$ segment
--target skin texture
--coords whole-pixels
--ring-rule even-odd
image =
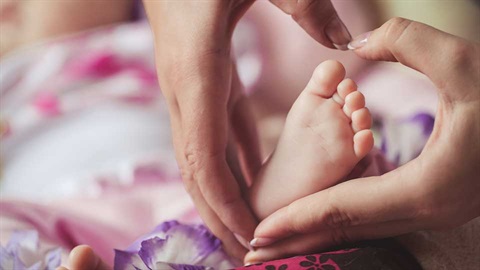
[[[423,24],[396,17],[372,32],[366,43],[358,44],[355,53],[362,58],[378,61],[397,61],[428,76],[438,89],[439,101],[434,130],[421,155],[410,163],[382,176],[351,180],[300,199],[277,211],[261,222],[255,231],[255,238],[269,239],[269,245],[248,253],[245,258],[246,263],[263,261],[321,250],[332,246],[363,239],[384,238],[418,230],[447,229],[461,225],[480,215],[480,180],[476,169],[480,163],[480,84],[480,45],[445,33]]]
[[[70,252],[68,262],[68,268],[65,266],[60,266],[55,270],[66,270],[70,269],[75,270],[108,270],[112,268],[102,261],[94,252],[89,246],[85,245],[81,245],[76,247]]]
[[[157,71],[162,90],[167,100],[170,112],[176,156],[186,188],[193,200],[202,218],[214,234],[222,240],[227,252],[240,259],[246,254],[247,239],[251,239],[257,222],[244,198],[244,190],[260,167],[261,163],[256,131],[250,112],[248,102],[242,92],[235,66],[230,56],[231,36],[236,23],[254,1],[153,1],[145,0],[144,2],[155,39]],[[330,48],[345,47],[350,40],[350,36],[329,1],[288,1],[272,0],[271,2],[288,14],[315,39],[322,44]]]
[[[480,111],[480,82],[479,45],[442,32],[425,25],[396,17],[372,33],[363,47],[357,47],[355,53],[363,58],[378,61],[397,61],[427,75],[437,86],[439,94],[439,104],[433,133],[423,152],[417,159],[385,175],[351,180],[302,198],[277,211],[262,221],[255,231],[255,237],[270,240],[247,254],[244,261],[248,263],[271,260],[296,254],[304,254],[354,240],[388,237],[418,230],[433,229],[446,229],[458,226],[480,215],[480,182],[475,168],[480,164]],[[221,222],[215,214],[214,221]],[[207,207],[207,213],[215,213]],[[222,224],[221,229],[228,229]]]
[[[261,220],[280,208],[286,206],[296,200],[339,183],[371,149],[373,145],[373,136],[369,129],[371,125],[371,116],[365,105],[365,98],[357,89],[357,85],[350,79],[344,79],[345,69],[338,61],[330,60],[320,64],[315,70],[310,81],[295,102],[288,114],[285,127],[274,152],[264,164],[256,177],[250,190],[250,204],[257,217]]]

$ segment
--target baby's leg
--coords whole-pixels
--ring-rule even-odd
[[[275,151],[261,169],[256,178],[250,191],[250,201],[252,209],[261,220],[278,209],[300,198],[329,187],[343,180],[352,170],[355,166],[371,149],[373,145],[373,136],[369,129],[371,125],[371,116],[365,105],[364,96],[358,91],[355,83],[349,79],[344,79],[345,71],[342,65],[335,61],[326,61],[317,67],[309,83],[293,105],[287,117],[286,124]]]

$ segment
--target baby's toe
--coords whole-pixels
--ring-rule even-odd
[[[337,61],[331,60],[327,60],[319,65],[315,70],[313,74],[311,79],[307,85],[305,90],[320,96],[324,98],[330,98],[336,92],[338,84],[344,79],[345,74],[345,70],[342,64]]]
[[[372,149],[374,142],[373,135],[371,130],[365,129],[367,130],[362,130],[356,133],[353,138],[354,142],[354,151],[356,156],[360,159],[366,156],[368,152]]]
[[[337,88],[337,92],[340,98],[344,101],[349,94],[357,90],[357,85],[352,79],[348,78],[346,79],[345,79],[339,84]]]
[[[344,113],[349,117],[351,117],[352,113],[364,107],[365,107],[365,99],[363,94],[357,91],[354,91],[346,96],[345,100],[345,104],[343,108]]]
[[[355,133],[365,129],[370,129],[372,124],[372,118],[368,108],[364,107],[360,109],[353,112],[351,116],[352,122],[352,128]]]

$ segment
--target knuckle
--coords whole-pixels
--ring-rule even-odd
[[[467,42],[458,39],[454,39],[451,43],[447,52],[451,61],[451,65],[455,68],[464,68],[469,66],[472,61],[472,57],[470,56],[474,55],[474,50],[472,46]]]
[[[194,169],[199,166],[198,165],[200,161],[200,158],[196,151],[190,146],[187,144],[184,151],[184,157],[186,161],[187,166],[191,169]]]
[[[191,194],[196,191],[195,190],[196,183],[192,174],[190,170],[187,166],[183,165],[180,165],[179,167],[180,175],[183,181],[186,191],[190,194]]]
[[[414,29],[416,25],[419,25],[416,22],[406,19],[400,17],[396,17],[389,20],[386,24],[386,29],[384,33],[384,38],[394,51],[397,46],[395,46],[401,39],[404,34],[408,31],[413,28]]]
[[[330,192],[328,195],[328,200],[326,205],[326,209],[322,218],[325,224],[330,228],[334,230],[343,228],[347,228],[351,226],[354,226],[359,224],[358,220],[356,220],[347,213],[347,212],[336,206],[335,201],[338,201],[334,197],[333,193]]]
[[[297,0],[295,6],[292,10],[290,14],[295,21],[297,21],[302,18],[305,14],[309,13],[310,11],[315,5],[318,1],[314,0]]]
[[[347,243],[353,242],[353,239],[351,239],[346,231],[342,228],[338,228],[331,231],[331,233],[330,238],[331,236],[331,241],[335,246],[340,245]]]
[[[324,219],[325,219],[325,224],[331,228],[333,229],[342,228],[348,227],[353,225],[353,222],[351,218],[345,213],[338,208],[334,206],[329,206],[326,211]]]

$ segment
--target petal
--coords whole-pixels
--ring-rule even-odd
[[[15,256],[13,262],[13,268],[11,269],[20,270],[27,270],[24,264],[18,256]]]
[[[141,243],[141,248],[138,254],[145,264],[147,266],[151,269],[153,269],[157,261],[171,261],[167,259],[170,255],[167,249],[164,249],[164,246],[167,241],[158,237],[155,237],[150,239],[146,240]],[[183,249],[176,249],[175,253],[180,251]]]
[[[168,235],[170,236],[168,245],[177,246],[180,250],[183,246],[183,250],[187,249],[189,252],[182,253],[182,256],[177,256],[176,260],[170,262],[196,264],[204,259],[221,246],[221,242],[212,234],[209,231],[205,226],[201,225],[192,226],[184,225],[179,225],[169,230]]]
[[[167,221],[162,223],[156,227],[153,231],[153,233],[159,232],[163,232],[165,233],[172,228],[177,226],[181,224],[179,222],[175,220],[170,220],[172,221]]]
[[[153,232],[145,236],[154,236],[141,242],[138,255],[144,263],[149,269],[160,269],[158,265],[167,266],[173,269],[205,269],[205,267],[212,267],[216,269],[225,269],[234,268],[235,265],[221,248],[221,242],[203,225],[190,226],[181,224],[176,221],[171,221],[160,224]],[[125,262],[120,259],[117,260],[117,252],[116,250],[115,269],[125,269],[123,265],[132,265],[129,258]],[[135,246],[139,243],[134,243],[125,254],[136,254]],[[190,268],[198,265],[200,268]]]
[[[22,230],[20,231],[14,231],[11,236],[6,248],[9,252],[13,252],[15,249],[15,251],[20,247],[23,249],[27,249],[33,252],[34,251],[38,250],[38,235],[37,231],[33,230]]]
[[[207,270],[211,269],[203,266],[196,265],[178,264],[177,264],[161,262],[157,262],[155,268],[155,270]]]
[[[133,242],[126,250],[129,251],[139,251],[141,247],[141,244],[144,240],[156,237],[163,239],[167,238],[166,237],[166,232],[171,228],[176,226],[179,225],[179,222],[175,220],[171,220],[173,221],[168,221],[164,222],[159,225],[151,232],[147,234],[142,236]]]
[[[428,137],[432,132],[433,130],[435,119],[431,114],[427,113],[419,113],[415,115],[410,119],[411,122],[418,123],[421,127],[424,135]]]
[[[193,244],[197,251],[200,257],[205,257],[209,255],[214,251],[217,250],[221,247],[221,241],[212,234],[205,226],[201,225],[197,225],[193,227],[187,226],[188,225],[183,225],[186,236],[195,241]],[[179,228],[180,231],[183,228]]]
[[[167,237],[166,242],[161,251],[163,256],[158,256],[156,261],[166,262],[179,264],[200,265],[209,266],[220,269],[233,268],[234,265],[229,261],[228,257],[221,249],[221,241],[217,238],[203,225],[198,225],[192,226],[188,225],[178,224],[178,225],[170,228],[167,232]],[[180,250],[183,252],[178,252]]]
[[[43,262],[39,261],[27,268],[27,270],[40,270],[42,265],[42,263]]]
[[[113,250],[115,251],[114,266],[114,270],[128,270],[132,269],[132,265],[136,270],[149,270],[152,268],[148,268],[136,252],[130,252],[118,250]]]
[[[61,248],[56,248],[49,251],[48,252],[45,256],[45,265],[46,265],[45,269],[48,270],[54,270],[61,265]]]
[[[0,245],[0,269],[14,269],[14,258],[13,254],[9,253],[4,247]]]
[[[237,266],[223,250],[223,249],[220,248],[215,251],[211,253],[204,259],[198,262],[197,264],[199,264],[211,267],[215,269],[232,269],[236,267]]]

